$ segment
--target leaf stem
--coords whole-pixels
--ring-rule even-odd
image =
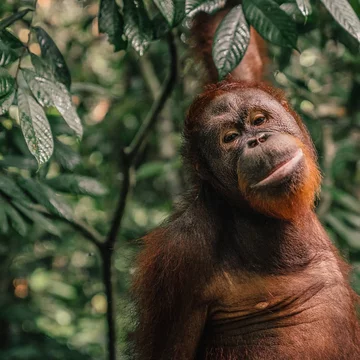
[[[29,46],[31,38],[31,31],[32,23],[36,13],[37,4],[37,0],[35,0],[34,5],[34,9],[32,13],[31,19],[29,25],[29,30],[28,37],[27,41],[22,50],[22,52],[19,58],[18,65],[16,69],[15,75],[16,85],[18,87],[17,79],[21,65],[23,59],[26,52],[27,51],[29,51]]]

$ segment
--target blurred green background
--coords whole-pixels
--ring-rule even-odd
[[[48,182],[60,175],[72,173],[93,178],[100,182],[89,193],[73,194],[57,189],[71,206],[75,214],[103,234],[108,228],[122,179],[121,148],[129,144],[153,103],[153,92],[165,78],[168,67],[167,45],[162,41],[155,41],[142,59],[133,52],[115,52],[104,36],[99,34],[97,25],[98,1],[86,0],[39,0],[33,24],[41,24],[50,34],[65,58],[71,72],[73,100],[84,125],[84,138],[80,143],[68,132],[56,112],[48,115],[53,132],[58,134],[58,144],[51,162],[38,172],[11,112],[0,117],[0,167],[14,174],[29,174]],[[100,260],[94,245],[65,223],[53,221],[56,226],[34,222],[26,222],[27,234],[10,230],[0,235],[0,359],[105,359],[106,328],[105,317],[107,304],[100,272]],[[269,78],[275,85],[284,89],[293,105],[307,124],[319,154],[319,160],[323,173],[323,186],[317,211],[333,242],[353,267],[352,286],[360,293],[360,61],[358,44],[331,17],[322,7],[318,7],[300,30],[298,46],[302,53],[273,46],[269,47]],[[192,99],[201,89],[198,66],[189,50],[189,31],[185,24],[177,30],[176,44],[179,52],[180,72],[174,93],[165,106],[144,153],[136,165],[136,184],[128,203],[115,254],[117,344],[120,359],[125,358],[125,340],[130,329],[128,292],[133,262],[138,246],[135,240],[163,221],[172,209],[172,204],[186,188],[179,152],[183,119]],[[6,0],[0,4],[0,19],[15,12],[25,1]],[[23,43],[27,41],[28,31],[25,23],[18,22],[11,28]],[[30,51],[40,54],[39,44],[30,43]],[[360,2],[353,0],[352,4],[359,16]],[[8,161],[21,158],[23,162],[18,167]],[[293,2],[289,1],[284,8],[291,12]]]

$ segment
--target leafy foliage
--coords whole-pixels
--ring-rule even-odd
[[[310,1],[308,0],[296,0],[298,7],[302,14],[306,17],[311,13],[311,8]]]
[[[124,29],[124,22],[122,17],[119,11],[119,8],[115,1],[115,0],[100,0],[99,19],[99,32],[108,34],[109,42],[114,45],[115,52],[126,48],[127,44],[121,35]]]
[[[187,16],[192,17],[198,13],[199,12],[205,12],[211,14],[224,7],[226,2],[225,0],[210,0],[206,1],[202,0],[187,0],[186,3],[185,8],[185,12]]]
[[[15,1],[0,5],[0,156],[0,266],[2,270],[0,305],[1,330],[0,359],[104,359],[106,298],[96,248],[68,224],[84,224],[105,235],[108,231],[111,213],[115,207],[119,186],[123,181],[123,165],[118,157],[123,147],[130,144],[152,104],[151,86],[164,81],[169,60],[164,45],[168,32],[173,31],[181,57],[181,75],[169,109],[164,111],[155,132],[149,134],[149,143],[137,161],[133,176],[136,182],[119,237],[113,270],[117,278],[117,309],[125,309],[128,304],[128,285],[136,243],[129,241],[138,238],[164,220],[171,207],[171,200],[183,191],[184,172],[177,156],[183,119],[187,105],[197,92],[199,73],[188,47],[188,21],[201,11],[214,14],[225,6],[225,0],[148,1],[140,0],[90,0],[85,3],[74,0],[63,2],[38,2],[36,12],[14,11],[15,6],[33,5],[34,1]],[[293,106],[304,118],[315,141],[324,175],[319,214],[335,244],[354,266],[353,286],[360,293],[360,241],[359,102],[358,16],[360,9],[356,1],[321,1],[245,0],[223,20],[214,40],[213,55],[220,77],[226,76],[241,60],[248,42],[248,26],[253,26],[267,39],[276,85],[286,90]],[[119,335],[117,341],[121,355],[125,354],[124,340],[130,330],[122,310],[118,317]],[[96,34],[98,29],[106,35],[112,47]],[[333,130],[330,140],[323,135],[329,126]],[[303,50],[300,54],[291,50],[297,46]],[[28,44],[27,30],[31,30]],[[145,58],[138,58],[148,50]],[[121,51],[114,55],[112,49]]]
[[[87,177],[83,176],[79,176],[67,174],[63,174],[51,179],[47,180],[47,184],[48,184],[53,188],[57,190],[69,193],[77,194],[81,194],[95,196],[102,196],[107,193],[107,189],[100,183],[94,179]]]
[[[184,1],[180,0],[170,0],[168,1],[154,0],[155,3],[167,21],[170,26],[175,26],[182,21],[185,15],[185,12]]]
[[[124,19],[125,23],[124,32],[126,37],[131,44],[134,49],[140,54],[138,55],[143,55],[146,50],[150,44],[152,36],[152,30],[150,20],[147,14],[144,6],[141,1],[137,2],[133,2],[132,0],[124,0]]]
[[[54,42],[44,29],[40,27],[34,27],[35,32],[40,46],[41,50],[42,57],[48,61],[49,65],[52,69],[54,75],[57,80],[62,83],[68,88],[70,88],[71,82],[71,76],[69,70],[65,61],[61,53]]]
[[[10,106],[13,100],[14,96],[14,88],[15,82],[13,78],[8,72],[5,68],[0,68],[0,115],[6,112]]]
[[[4,30],[7,27],[11,25],[16,21],[23,18],[29,11],[32,11],[32,9],[25,9],[23,10],[13,14],[6,18],[0,21],[0,31]]]
[[[36,102],[34,98],[30,96],[21,87],[18,91],[18,99],[20,123],[26,142],[31,153],[33,154],[40,165],[46,163],[53,153],[53,140],[49,123],[41,106]]]
[[[55,106],[69,126],[76,134],[80,139],[82,136],[82,128],[81,121],[77,114],[75,109],[72,104],[71,97],[67,89],[62,83],[39,76],[34,72],[24,68],[23,74],[32,92],[40,104],[45,107],[51,106]]]
[[[213,52],[213,57],[218,70],[220,79],[224,78],[229,73],[237,66],[244,55],[248,46],[250,38],[250,31],[244,16],[241,5],[235,7],[228,13],[219,26],[215,34]]]
[[[335,1],[327,0],[321,0],[322,2],[332,15],[336,21],[356,39],[360,42],[360,22],[358,16],[357,16],[347,0],[339,0]]]
[[[245,16],[249,22],[258,32],[264,38],[275,44],[286,47],[296,48],[297,34],[296,25],[292,20],[279,6],[275,1],[269,0],[266,1],[262,0],[244,0],[243,5]]]

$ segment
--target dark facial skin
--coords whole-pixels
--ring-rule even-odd
[[[216,98],[204,112],[202,118],[205,124],[204,130],[200,133],[200,143],[204,144],[201,149],[207,149],[201,154],[209,168],[207,175],[215,185],[238,192],[240,180],[248,190],[267,192],[275,192],[289,191],[303,176],[307,169],[300,144],[306,140],[295,119],[284,108],[281,104],[270,95],[258,89],[247,89],[232,93],[227,93]]]

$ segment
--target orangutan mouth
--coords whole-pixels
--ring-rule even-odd
[[[285,162],[279,164],[268,174],[266,178],[255,184],[250,187],[254,189],[263,187],[268,186],[273,186],[278,184],[282,182],[282,180],[292,174],[304,156],[303,152],[300,148],[295,152],[294,156]]]

